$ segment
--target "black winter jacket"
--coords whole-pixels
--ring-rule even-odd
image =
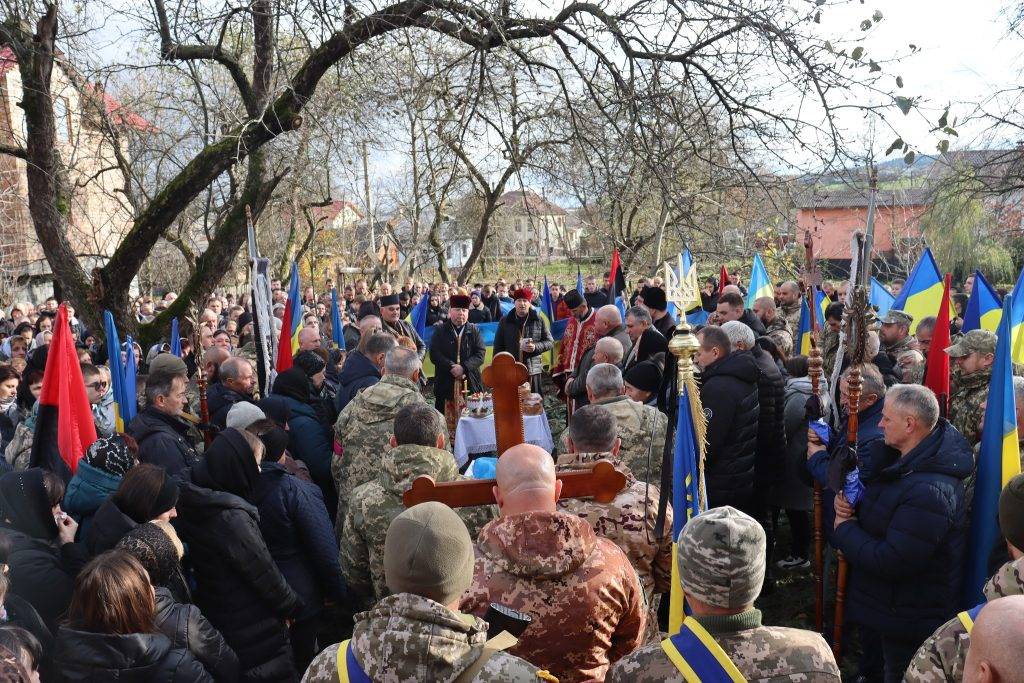
[[[369,358],[357,349],[349,352],[339,375],[339,386],[335,400],[335,407],[339,413],[352,399],[359,391],[377,383],[381,377],[380,369],[371,362]]]
[[[875,442],[873,458],[878,466],[872,476],[863,477],[865,492],[857,507],[857,518],[840,524],[832,533],[832,544],[844,553],[852,568],[848,602],[850,619],[886,635],[923,640],[957,612],[962,581],[966,538],[965,491],[964,480],[975,466],[972,451],[965,438],[943,418],[930,435],[903,457],[880,441]]]
[[[183,471],[197,462],[198,456],[189,439],[187,425],[179,419],[164,414],[152,407],[147,407],[138,413],[126,428],[126,432],[139,443],[139,462],[155,464],[164,467],[168,474],[180,477]]]
[[[99,634],[62,627],[56,637],[53,656],[53,667],[56,681],[90,683],[105,683],[111,681],[129,683],[205,683],[213,680],[200,663],[186,650],[173,647],[170,640],[163,634],[140,634],[121,635]]]
[[[772,487],[779,483],[785,470],[786,451],[785,400],[785,381],[771,355],[756,345],[750,352],[760,372],[758,383],[759,416],[757,442],[757,457],[755,467],[755,492],[762,501],[766,499]]]
[[[252,398],[226,387],[223,383],[219,382],[212,385],[207,393],[207,403],[211,422],[220,428],[225,430],[227,415],[233,405],[239,402],[254,402]]]
[[[302,607],[301,599],[288,584],[274,562],[260,533],[256,508],[237,496],[224,492],[211,490],[187,481],[182,484],[176,523],[183,540],[188,546],[196,583],[195,602],[216,629],[220,631],[239,659],[244,679],[251,681],[289,681],[297,678],[293,665],[291,650],[283,619],[299,617]]]
[[[130,531],[139,524],[123,512],[112,499],[108,498],[99,508],[93,518],[85,539],[85,543],[90,555],[94,556],[111,549]]]
[[[731,505],[746,512],[751,511],[751,501],[754,490],[759,411],[758,382],[760,371],[750,352],[737,352],[720,359],[703,370],[700,396],[708,422],[705,476],[709,507]]]
[[[501,319],[495,336],[493,352],[496,356],[500,352],[510,352],[517,360],[525,364],[530,375],[540,374],[542,370],[543,354],[553,349],[553,341],[549,329],[537,312],[536,308],[531,308],[525,319],[519,319],[514,309]],[[532,338],[535,345],[535,351],[528,353],[520,350],[520,338]]]
[[[259,514],[259,527],[268,548],[281,573],[306,605],[300,619],[311,618],[320,612],[325,597],[337,603],[345,601],[347,592],[342,576],[339,560],[339,550],[333,526],[326,510],[321,490],[314,484],[302,481],[287,472],[283,465],[273,462],[263,462],[256,492],[256,503]]]
[[[51,632],[55,631],[60,618],[64,616],[70,602],[74,586],[74,578],[89,558],[86,549],[81,543],[58,545],[56,540],[51,542],[34,538],[13,529],[2,529],[8,535],[12,544],[8,561],[11,586],[10,593],[19,596],[32,605]]]
[[[430,358],[436,368],[435,377],[435,395],[451,399],[454,380],[450,371],[457,357],[464,370],[469,392],[482,392],[481,368],[485,359],[486,347],[480,332],[476,325],[470,323],[465,325],[461,339],[460,352],[456,353],[456,344],[457,336],[453,323],[447,320],[435,327],[429,349]]]
[[[239,664],[237,656],[227,644],[220,632],[215,629],[195,605],[177,602],[168,588],[161,586],[155,588],[156,617],[155,621],[158,629],[171,640],[173,648],[187,650],[216,681],[237,681],[239,673]]]

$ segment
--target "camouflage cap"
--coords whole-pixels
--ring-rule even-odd
[[[997,338],[996,334],[990,331],[979,329],[966,332],[957,343],[946,348],[945,352],[952,358],[964,357],[974,352],[978,352],[983,354],[994,353],[996,348]]]
[[[685,592],[700,601],[719,608],[736,609],[752,604],[761,591],[766,569],[766,538],[764,530],[755,519],[729,505],[712,509],[691,519],[681,531],[678,542],[678,558],[681,584]]]
[[[913,321],[913,316],[901,310],[895,309],[890,309],[888,313],[880,319],[881,324],[894,324],[910,326]]]
[[[149,373],[162,372],[179,375],[187,375],[187,367],[184,361],[180,358],[170,353],[159,353],[149,365]]]

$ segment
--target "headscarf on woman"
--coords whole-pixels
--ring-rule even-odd
[[[205,452],[204,456],[192,469],[191,479],[197,485],[214,490],[227,492],[240,497],[250,503],[255,505],[255,491],[259,478],[259,467],[252,449],[238,429],[230,428],[221,432]]]
[[[0,477],[0,524],[6,527],[20,532],[32,538],[49,541],[57,538],[58,530],[43,480],[44,471],[38,467],[10,472]]]
[[[154,586],[162,586],[171,590],[172,594],[184,600],[188,600],[190,596],[181,570],[180,561],[183,554],[183,546],[173,527],[167,522],[158,520],[140,525],[130,531],[118,542],[117,547],[134,556],[147,571]]]
[[[305,404],[311,404],[311,382],[305,371],[299,367],[294,366],[277,375],[273,385],[273,394],[284,396],[291,398]]]

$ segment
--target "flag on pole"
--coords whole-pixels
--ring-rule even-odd
[[[1011,293],[1012,304],[1010,322],[1012,338],[1012,359],[1014,363],[1024,363],[1024,268],[1020,274]]]
[[[38,409],[30,457],[30,467],[41,467],[60,475],[66,483],[77,470],[77,465],[89,446],[97,439],[94,421],[82,374],[73,336],[69,324],[66,304],[61,304],[54,322],[53,335],[47,356],[41,392],[37,402]]]
[[[626,292],[626,285],[624,273],[622,270],[619,252],[614,248],[609,275],[609,291],[607,303],[617,305],[622,308],[620,303],[615,300]]]
[[[1003,302],[1003,314],[998,328],[996,352],[991,376],[977,464],[968,548],[963,601],[964,605],[975,605],[985,600],[981,589],[989,577],[988,563],[991,552],[1000,536],[998,525],[998,501],[1001,490],[1011,478],[1020,472],[1020,454],[1018,442],[1012,375],[1010,322],[1012,302],[1012,294]]]
[[[765,297],[774,298],[774,287],[762,260],[759,254],[755,253],[748,289],[746,304],[746,308],[752,308],[754,303],[758,298]]]
[[[876,278],[872,277],[869,295],[869,303],[873,306],[877,308],[879,317],[884,317],[892,307],[892,305],[896,298],[886,287],[879,282]]]
[[[939,403],[941,416],[946,417],[948,413],[950,390],[950,357],[944,350],[950,346],[950,322],[949,305],[951,276],[947,273],[944,280],[944,289],[928,353],[925,372],[924,385],[933,391]]]
[[[542,312],[548,317],[549,327],[555,320],[555,316],[554,307],[547,277],[545,274],[541,300],[542,308]]]
[[[579,294],[584,295],[584,283],[579,265],[577,267],[577,272],[576,289]]]
[[[995,332],[998,327],[1002,310],[1002,306],[999,295],[978,269],[974,274],[975,279],[971,294],[964,312],[962,332],[967,332],[976,329],[982,329]]]
[[[669,634],[679,633],[684,615],[684,607],[685,599],[681,583],[677,547],[679,536],[687,521],[701,512],[699,491],[701,486],[697,464],[699,454],[688,385],[684,384],[678,399],[675,447],[673,465],[673,480],[672,497],[673,519],[672,538],[673,542]]]
[[[171,327],[169,344],[170,348],[170,353],[178,358],[182,357],[181,341],[178,318],[174,317],[171,322]]]
[[[720,271],[719,289],[718,291],[720,295],[723,292],[725,287],[729,284],[729,275],[725,265],[722,265]]]
[[[913,321],[910,327],[910,334],[914,334],[917,326],[923,318],[938,314],[943,292],[943,279],[930,248],[925,249],[899,294],[892,303],[891,308],[904,311],[913,317]]]
[[[799,355],[808,356],[812,346],[812,337],[811,310],[806,297],[801,297],[801,313],[799,322],[799,326],[795,342]]]
[[[346,350],[346,345],[344,337],[344,332],[337,292],[337,288],[333,287],[331,291],[332,306],[331,311],[332,342],[338,350]]]
[[[121,344],[112,313],[104,310],[104,330],[108,360],[114,399],[115,431],[123,434],[126,425],[130,420],[125,418],[129,413],[134,414],[129,406],[129,402],[125,392],[125,372],[121,357]],[[132,405],[137,401],[133,400]]]
[[[138,394],[137,381],[137,361],[135,351],[135,343],[133,337],[128,335],[125,342],[126,349],[123,373],[123,392],[125,399],[123,407],[123,417],[126,427],[137,415]]]
[[[299,276],[297,265],[293,261],[291,269],[288,296],[286,303],[278,349],[276,369],[279,373],[292,367],[293,355],[297,352],[299,345],[298,336],[303,326]]]
[[[425,334],[427,326],[426,322],[429,305],[429,296],[421,296],[420,300],[410,313],[410,323],[422,339]]]

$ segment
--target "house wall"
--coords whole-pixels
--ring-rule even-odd
[[[855,231],[865,229],[867,218],[867,207],[846,208],[801,208],[797,210],[797,235],[799,239],[808,229],[813,236],[816,257],[824,259],[849,259],[851,239]],[[876,252],[889,252],[893,250],[893,239],[920,237],[920,219],[928,207],[922,206],[881,206],[876,208],[874,248]]]

